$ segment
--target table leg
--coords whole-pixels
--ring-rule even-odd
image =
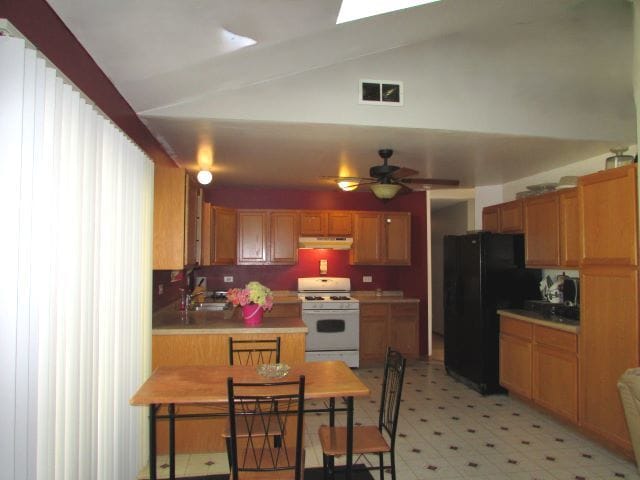
[[[171,480],[175,479],[175,404],[169,404],[168,408],[169,418],[169,469],[170,467],[169,477]]]
[[[331,397],[329,401],[329,426],[334,428],[335,424],[335,398]]]
[[[353,439],[353,420],[354,400],[352,396],[348,396],[347,399],[347,438],[346,461],[346,465],[345,480],[351,480],[352,467]]]
[[[151,404],[149,408],[149,466],[150,480],[156,480],[157,476],[156,469],[156,412],[157,405]]]

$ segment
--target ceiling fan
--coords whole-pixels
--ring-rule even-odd
[[[393,153],[393,149],[381,149],[377,152],[383,160],[383,164],[370,167],[369,173],[370,177],[366,178],[362,177],[322,177],[334,180],[343,191],[352,191],[362,185],[369,185],[372,191],[376,197],[384,201],[394,198],[401,189],[407,192],[412,190],[408,185],[421,185],[443,187],[452,187],[460,185],[458,180],[429,178],[408,178],[420,173],[417,171],[409,168],[392,165],[387,162]]]

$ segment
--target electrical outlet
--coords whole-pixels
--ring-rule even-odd
[[[158,296],[163,295],[164,291],[164,285],[162,284],[158,284]]]
[[[224,276],[224,283],[232,283],[234,281],[234,277],[232,276]]]
[[[372,276],[363,276],[362,279],[363,283],[372,283]]]

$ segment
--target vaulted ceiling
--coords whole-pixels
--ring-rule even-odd
[[[192,170],[211,164],[215,185],[252,185],[336,188],[321,175],[367,176],[369,166],[379,162],[376,150],[387,147],[396,150],[391,162],[418,170],[422,177],[458,178],[464,186],[499,184],[607,152],[612,147],[636,143],[632,77],[632,3],[622,0],[448,0],[336,26],[340,0],[110,0],[48,0],[53,8],[177,162]],[[402,106],[365,105],[358,102],[358,86],[361,79],[402,81],[405,99]],[[255,39],[257,44],[233,51],[228,32]]]

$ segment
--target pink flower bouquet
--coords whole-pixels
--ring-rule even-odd
[[[273,303],[273,296],[271,290],[258,282],[252,281],[247,284],[244,289],[234,288],[227,291],[227,300],[235,306],[243,306],[251,304],[257,304],[264,310],[271,310]]]

